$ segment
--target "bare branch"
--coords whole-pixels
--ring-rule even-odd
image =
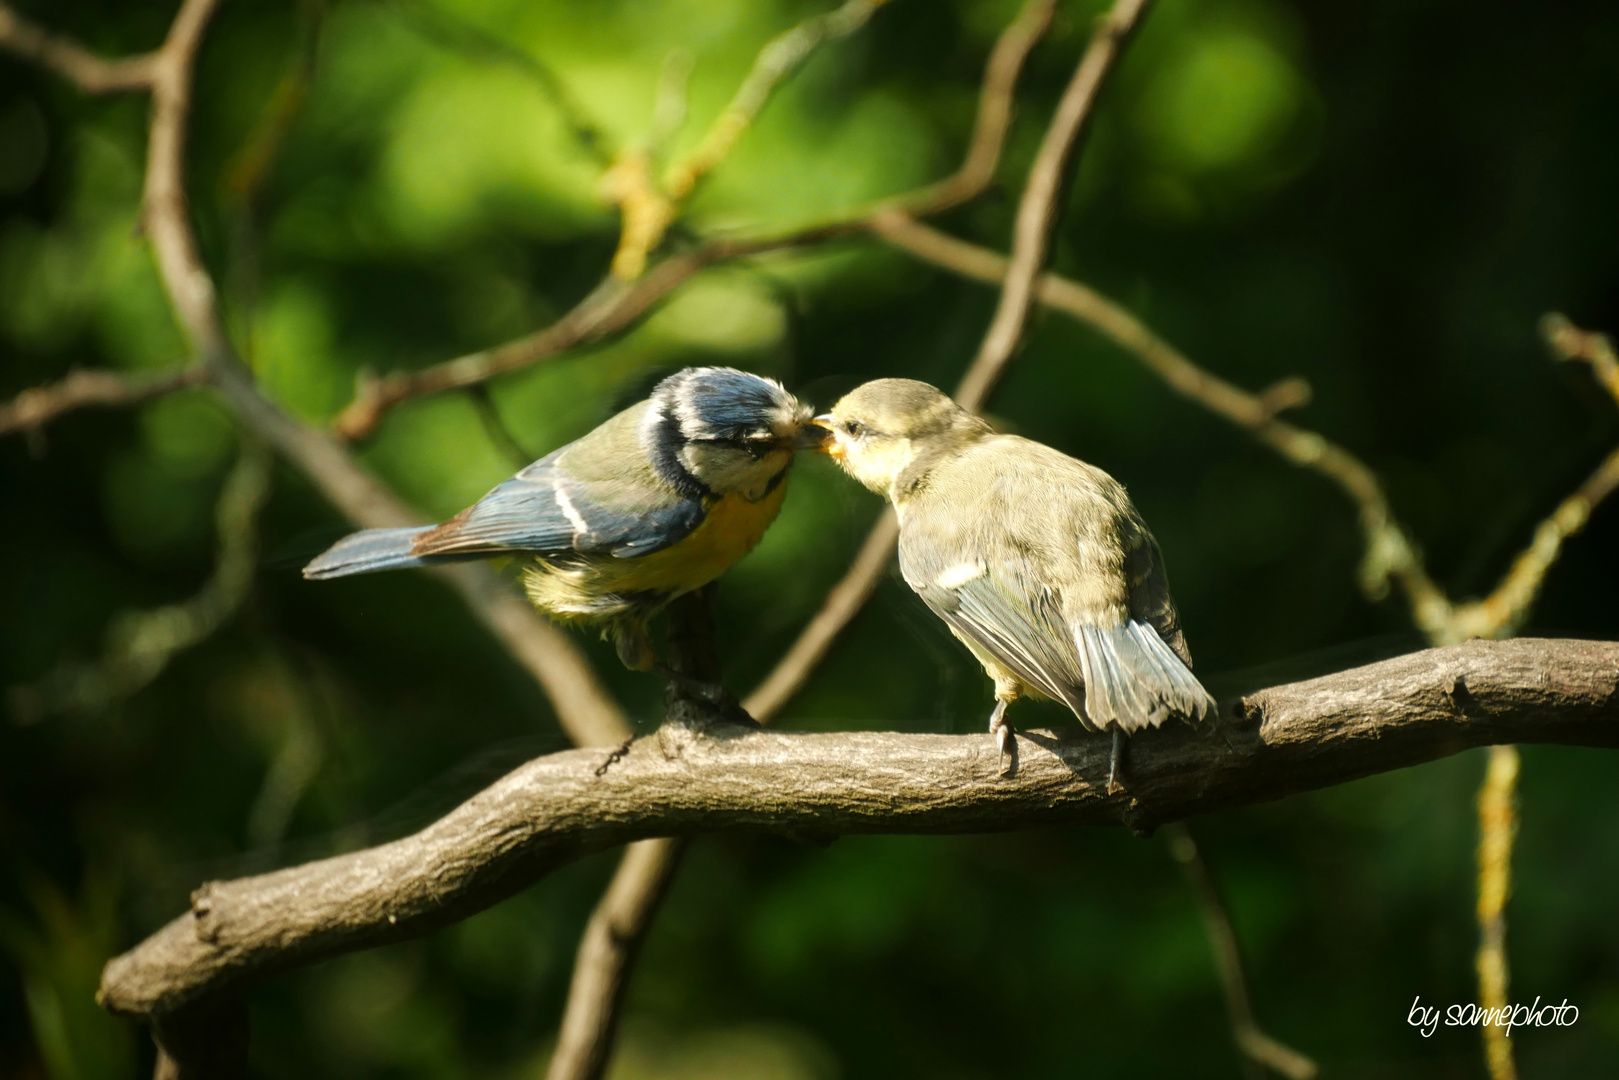
[[[8,51],[49,69],[66,78],[87,93],[95,94],[139,91],[150,88],[156,53],[110,60],[98,56],[67,37],[47,32],[16,13],[8,4],[0,3],[0,50]]]
[[[190,108],[192,67],[203,32],[219,0],[186,0],[152,64],[153,105],[144,198],[144,216],[163,284],[206,378],[220,391],[241,422],[300,469],[357,525],[382,526],[412,523],[413,514],[362,468],[333,436],[303,426],[260,395],[232,351],[220,320],[213,280],[199,257],[189,219],[183,172],[186,123]],[[629,726],[574,646],[482,566],[440,569],[477,615],[536,677],[550,697],[563,726],[577,742],[611,744],[628,736]]]
[[[1500,1009],[1507,1005],[1508,965],[1505,950],[1505,904],[1510,891],[1512,842],[1516,830],[1515,793],[1520,756],[1514,746],[1492,746],[1486,776],[1477,798],[1480,828],[1477,917],[1480,930],[1480,945],[1475,959],[1483,1009]],[[1491,1080],[1516,1080],[1517,1075],[1506,1027],[1485,1024],[1482,1033]]]
[[[1004,278],[1000,302],[972,366],[956,396],[963,407],[977,412],[1019,343],[1034,296],[1035,282],[1045,263],[1070,162],[1105,78],[1129,33],[1133,30],[1151,0],[1120,0],[1100,21],[1059,103],[1035,159],[1017,212],[1009,268]]]
[[[1187,822],[1173,822],[1163,828],[1171,855],[1183,869],[1203,914],[1214,953],[1236,1045],[1244,1058],[1245,1071],[1251,1078],[1262,1075],[1261,1065],[1292,1080],[1314,1080],[1320,1069],[1311,1059],[1265,1034],[1255,1020],[1242,966],[1240,951],[1223,897]]]
[[[62,414],[79,408],[132,406],[180,389],[196,385],[204,379],[200,368],[187,367],[140,372],[119,372],[107,370],[76,370],[57,382],[23,391],[13,401],[0,405],[0,435],[19,431],[33,437],[47,424]]]
[[[333,421],[333,428],[347,440],[367,438],[386,411],[408,398],[476,385],[500,374],[517,370],[581,345],[601,340],[629,327],[668,294],[714,260],[711,256],[697,252],[673,255],[630,284],[610,276],[575,307],[549,327],[494,348],[462,356],[416,372],[401,372],[379,377],[363,373],[357,384],[356,397]]]
[[[1619,359],[1612,342],[1606,335],[1580,329],[1564,316],[1557,313],[1550,313],[1541,320],[1541,331],[1543,336],[1562,359],[1585,362],[1590,365],[1598,380],[1619,404]]]
[[[594,912],[580,944],[557,1046],[546,1073],[546,1080],[597,1080],[605,1072],[629,975],[651,921],[678,866],[685,842],[672,839],[651,839],[629,844],[609,887]]]
[[[36,721],[52,713],[97,711],[138,691],[158,676],[175,656],[210,637],[236,615],[250,594],[258,559],[258,519],[270,490],[271,457],[256,437],[244,436],[238,459],[225,481],[215,510],[219,544],[215,570],[198,594],[184,601],[153,609],[124,612],[109,627],[107,653],[96,664],[62,663],[36,686],[13,688],[9,695],[13,713],[24,722]]]
[[[335,430],[350,441],[367,438],[388,410],[408,398],[471,386],[623,331],[696,273],[717,262],[821,242],[866,230],[874,210],[866,208],[807,228],[749,237],[715,237],[692,251],[672,254],[630,284],[611,275],[576,306],[549,327],[496,347],[437,364],[420,371],[361,376],[354,401],[332,422]],[[1029,0],[1020,16],[1002,34],[988,63],[980,93],[980,106],[966,159],[956,175],[912,195],[901,195],[882,204],[916,205],[915,213],[939,213],[974,198],[987,187],[998,164],[1013,107],[1013,89],[1030,49],[1049,23],[1051,0]]]
[[[1108,68],[1148,0],[1121,0],[1097,30],[1047,131],[1023,193],[1014,240],[1014,264],[1021,258],[1031,279],[1043,262],[1059,194],[1056,187]],[[999,39],[984,76],[974,135],[964,164],[954,176],[911,197],[874,211],[864,224],[871,229],[891,217],[910,219],[894,207],[913,204],[937,212],[978,193],[992,178],[1010,122],[1013,86],[1024,59],[1051,19],[1050,5],[1031,0]],[[893,555],[898,538],[898,521],[889,509],[873,527],[852,565],[781,661],[749,699],[748,711],[762,720],[777,712],[803,684],[875,590]],[[1013,277],[1007,275],[1000,309],[955,395],[965,408],[977,410],[1004,371],[1028,308],[1024,300],[1011,339],[1001,341]]]
[[[1081,284],[1049,273],[1040,280],[1035,291],[1041,302],[1095,328],[1162,378],[1170,388],[1238,426],[1294,464],[1326,476],[1357,506],[1366,551],[1361,569],[1361,587],[1373,599],[1382,597],[1390,577],[1402,587],[1417,627],[1435,644],[1508,634],[1520,624],[1564,540],[1584,526],[1593,507],[1619,486],[1619,449],[1614,452],[1537,530],[1531,543],[1489,596],[1477,601],[1454,605],[1428,574],[1417,551],[1397,519],[1377,476],[1353,454],[1318,434],[1275,418],[1276,402],[1249,393],[1198,367],[1119,304]],[[875,217],[872,228],[881,237],[931,263],[988,283],[1000,282],[1007,272],[1008,260],[992,251],[949,237],[896,211]]]
[[[884,0],[846,0],[837,10],[810,18],[770,41],[759,53],[746,79],[696,148],[668,169],[662,186],[672,201],[679,202],[688,197],[704,177],[727,155],[767,101],[771,93],[824,41],[846,36],[862,28]]]
[[[927,216],[962,204],[989,188],[999,163],[1015,107],[1014,90],[1025,60],[1050,25],[1056,0],[1027,0],[1019,15],[999,37],[987,64],[978,99],[977,117],[964,161],[954,175],[893,202],[915,216]]]
[[[820,609],[763,682],[744,702],[744,709],[760,723],[768,723],[802,687],[830,649],[836,639],[870,598],[893,556],[898,537],[898,522],[892,510],[886,508],[863,544],[845,575],[829,592]]]
[[[1263,690],[1226,704],[1215,730],[1174,725],[1136,737],[1130,789],[1110,796],[1105,785],[1111,744],[1078,731],[1021,733],[1017,774],[1002,778],[993,737],[875,733],[783,733],[719,725],[702,732],[676,722],[609,754],[599,749],[567,751],[529,762],[414,836],[351,854],[257,877],[205,885],[195,893],[191,910],[106,967],[99,1000],[113,1011],[145,1017],[337,953],[418,936],[493,904],[581,854],[649,837],[764,831],[827,836],[854,833],[954,833],[1070,825],[1128,825],[1139,830],[1197,814],[1271,800],[1505,741],[1619,748],[1619,643],[1520,639],[1432,649],[1327,677]]]

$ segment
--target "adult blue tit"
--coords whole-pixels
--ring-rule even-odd
[[[344,538],[304,568],[304,577],[313,579],[495,556],[515,556],[523,560],[523,585],[532,604],[558,621],[594,624],[615,641],[619,657],[630,669],[647,670],[656,664],[646,621],[674,598],[713,581],[756,545],[782,506],[790,463],[799,444],[821,442],[825,433],[809,423],[811,410],[773,380],[726,367],[687,368],[660,381],[649,398],[615,415],[588,434],[534,462],[451,519],[437,526],[365,530]]]
[[[857,387],[815,422],[831,432],[825,448],[852,477],[892,502],[900,522],[899,556],[903,578],[977,658],[993,681],[996,703],[989,724],[1004,757],[1012,748],[1014,731],[1005,716],[1008,705],[1024,694],[1067,704],[1086,730],[1114,733],[1110,790],[1115,786],[1125,736],[1178,715],[1196,722],[1213,708],[1213,701],[1194,675],[1158,546],[1121,484],[1102,470],[1029,439],[999,433],[934,387],[909,379],[881,379]]]

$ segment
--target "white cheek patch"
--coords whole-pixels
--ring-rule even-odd
[[[934,583],[937,587],[948,590],[954,590],[984,574],[986,568],[982,562],[956,564],[948,568],[937,576]]]

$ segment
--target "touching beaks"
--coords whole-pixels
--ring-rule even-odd
[[[837,454],[837,447],[833,435],[830,413],[814,418],[800,429],[796,445],[800,449],[829,454]]]

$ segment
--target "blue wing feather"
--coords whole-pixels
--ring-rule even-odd
[[[582,480],[568,474],[558,463],[566,447],[521,470],[463,513],[417,538],[412,549],[417,556],[511,552],[567,553],[633,558],[662,550],[687,537],[702,522],[706,509],[701,501],[641,482],[641,478]]]

